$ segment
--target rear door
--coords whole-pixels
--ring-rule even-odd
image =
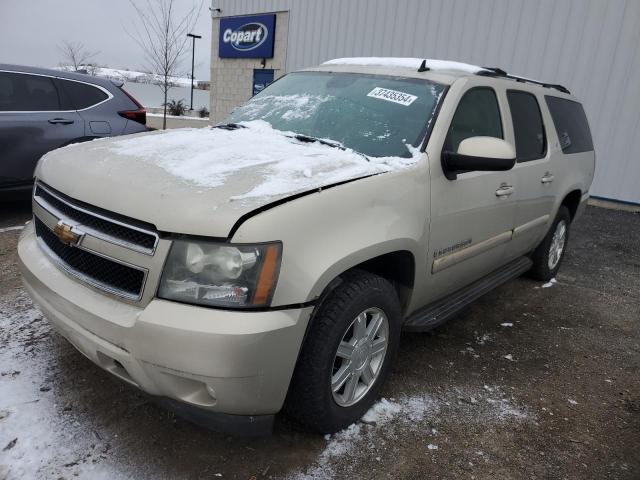
[[[558,192],[556,178],[560,175],[557,157],[548,146],[551,125],[545,122],[540,103],[542,99],[532,92],[519,89],[508,89],[506,93],[509,107],[510,117],[513,127],[515,142],[517,161],[514,171],[517,177],[518,189],[515,195],[517,204],[513,240],[509,246],[507,255],[512,258],[528,253],[537,245],[547,231]]]
[[[127,120],[119,116],[113,108],[105,108],[104,104],[112,98],[112,94],[100,86],[79,81],[67,79],[63,79],[57,78],[56,84],[62,96],[66,96],[70,103],[78,112],[84,121],[85,129],[84,133],[87,138],[115,135],[119,135],[122,131]]]
[[[51,77],[34,74],[0,71],[0,184],[4,186],[25,184],[31,182],[36,164],[40,157],[46,153],[84,135],[84,122],[77,112],[68,105],[64,105],[57,87]]]

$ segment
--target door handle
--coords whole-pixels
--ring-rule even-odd
[[[49,119],[48,122],[52,124],[63,124],[65,125],[74,123],[74,120],[72,119],[58,118],[52,118],[54,119]]]
[[[554,178],[554,175],[547,171],[541,179],[541,183],[546,184],[553,182]]]
[[[514,190],[513,186],[507,185],[508,184],[503,184],[497,189],[495,193],[497,197],[507,197],[513,194]]]

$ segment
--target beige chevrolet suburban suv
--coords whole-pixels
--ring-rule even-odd
[[[595,154],[583,106],[564,87],[512,76],[501,70],[443,61],[402,58],[347,58],[284,76],[214,127],[147,133],[68,146],[47,154],[39,162],[33,196],[33,219],[22,235],[18,247],[25,287],[55,328],[89,359],[119,378],[166,402],[188,418],[227,430],[268,430],[280,410],[318,432],[334,432],[359,419],[371,406],[394,365],[402,330],[431,330],[487,291],[526,272],[540,281],[553,278],[562,262],[571,226],[586,204],[594,172]]]

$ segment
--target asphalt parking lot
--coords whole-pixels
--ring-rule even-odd
[[[455,319],[430,334],[404,334],[397,369],[384,390],[384,399],[358,424],[328,438],[300,431],[284,419],[279,422],[272,437],[251,439],[216,434],[190,424],[153,404],[145,397],[92,364],[52,330],[21,289],[15,250],[20,230],[3,231],[5,227],[21,225],[29,218],[29,204],[0,204],[0,480],[26,478],[149,478],[227,478],[250,479],[273,478],[305,479],[309,478],[640,479],[640,215],[591,207],[573,229],[568,254],[555,284],[543,289],[541,283],[522,278],[509,283],[479,300]]]

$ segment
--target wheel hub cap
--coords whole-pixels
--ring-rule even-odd
[[[549,251],[548,260],[548,266],[550,270],[554,270],[560,261],[565,247],[566,241],[567,226],[564,220],[559,221],[554,232]]]
[[[371,388],[380,374],[387,349],[389,333],[389,325],[387,317],[383,311],[377,308],[369,308],[357,316],[349,326],[343,336],[334,358],[330,384],[334,400],[338,405],[346,407],[355,404],[364,397]]]

